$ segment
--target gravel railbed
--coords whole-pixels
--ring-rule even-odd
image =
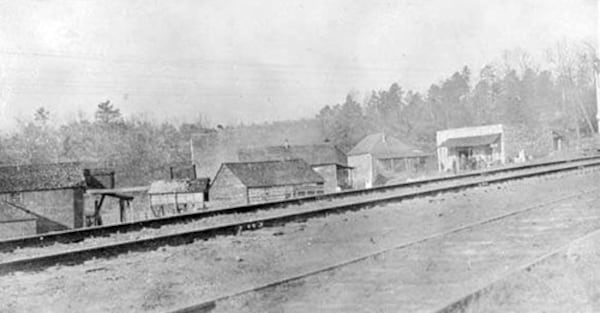
[[[498,185],[492,185],[427,198],[415,199],[359,211],[312,219],[302,223],[291,223],[285,226],[242,233],[238,236],[227,236],[176,247],[164,247],[152,252],[131,253],[107,260],[92,260],[80,265],[67,267],[58,266],[36,273],[16,273],[0,278],[0,312],[159,312],[195,303],[309,270],[318,268],[367,253],[447,230],[554,198],[559,198],[594,185],[600,178],[599,173],[590,171],[539,177]]]
[[[513,273],[482,289],[466,306],[462,306],[451,312],[468,312],[472,313],[481,312],[491,313],[516,312],[534,312],[557,313],[569,312],[592,313],[600,312],[600,248],[600,230],[581,240],[577,240],[558,252],[536,264]]]
[[[321,208],[333,205],[349,204],[354,202],[358,199],[365,201],[386,196],[402,195],[427,188],[432,188],[444,186],[450,186],[456,182],[442,182],[429,184],[423,187],[412,187],[399,190],[384,192],[380,192],[364,196],[332,200],[326,200],[291,206],[284,208],[266,210],[240,214],[234,214],[220,215],[186,223],[166,225],[159,228],[146,228],[138,231],[123,233],[117,233],[104,237],[92,237],[76,243],[56,243],[52,245],[41,247],[37,247],[21,248],[8,253],[0,253],[0,262],[2,262],[54,253],[64,252],[75,249],[90,248],[108,244],[148,238],[163,235],[175,234],[179,232],[188,231],[225,224],[245,221],[253,219],[264,218],[277,215]],[[495,186],[513,184],[526,184],[533,179],[553,179],[559,177],[574,175],[580,175],[600,171],[600,168],[588,168],[577,172],[550,174],[540,178],[529,178],[512,182],[499,184]],[[459,181],[466,182],[482,179],[480,178],[467,178]],[[512,173],[506,174],[497,174],[492,177],[501,177]],[[528,171],[536,171],[534,170],[520,171],[524,173]]]
[[[505,275],[512,270],[584,235],[600,229],[600,196],[595,192],[574,200],[559,203],[455,233],[402,249],[393,250],[364,261],[346,266],[336,270],[258,292],[249,294],[218,304],[215,312],[389,312],[395,311],[410,312],[430,312],[462,296],[467,292]],[[488,296],[488,301],[459,312],[489,312],[490,302],[501,304],[497,296],[517,294],[520,289],[508,292],[512,288],[498,288],[499,292]],[[552,294],[536,289],[537,297],[530,300],[534,303],[553,302]],[[508,305],[493,312],[545,312],[545,306],[531,310],[514,310]],[[568,300],[565,296],[558,298],[565,309]],[[576,304],[581,305],[581,299],[571,299]],[[599,301],[597,292],[595,302]],[[576,312],[569,308],[568,312]]]

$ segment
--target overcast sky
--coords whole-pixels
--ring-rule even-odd
[[[16,118],[30,118],[37,107],[44,106],[50,110],[55,121],[62,122],[82,114],[90,118],[99,102],[109,99],[127,116],[141,114],[157,120],[192,121],[201,114],[214,124],[302,118],[314,116],[323,105],[340,103],[349,91],[355,90],[362,94],[372,89],[386,88],[394,81],[404,87],[421,91],[465,65],[470,66],[475,74],[486,63],[498,58],[503,50],[519,48],[539,54],[559,40],[597,42],[597,11],[596,0],[502,0],[360,1],[326,0],[305,1],[261,0],[188,0],[151,1],[147,0],[81,1],[0,1],[0,130],[11,129]]]

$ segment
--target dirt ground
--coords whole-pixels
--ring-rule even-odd
[[[321,267],[384,248],[396,245],[531,205],[535,203],[565,196],[596,185],[600,175],[595,172],[586,174],[564,174],[472,189],[462,192],[406,201],[361,211],[313,219],[303,223],[294,223],[281,227],[243,233],[235,237],[229,236],[178,247],[163,247],[156,251],[130,254],[107,260],[93,260],[81,265],[69,267],[54,267],[38,273],[16,273],[0,278],[0,312],[161,312],[192,304]]]
[[[507,312],[539,312],[552,313],[575,312],[587,312],[591,313],[600,312],[600,258],[600,232],[596,232],[590,237],[570,245],[559,253],[530,268],[525,269],[495,283],[484,291],[477,299],[469,304],[463,312],[471,313],[480,312],[494,313]]]
[[[362,196],[351,197],[333,200],[315,201],[299,205],[291,205],[287,207],[246,213],[219,215],[181,224],[173,224],[165,225],[159,228],[146,228],[138,231],[123,233],[115,233],[105,237],[91,237],[79,242],[66,244],[58,243],[43,247],[20,248],[8,253],[0,253],[0,262],[4,262],[23,258],[46,254],[63,252],[73,249],[94,247],[114,243],[153,237],[154,236],[174,234],[179,232],[193,230],[241,221],[268,217],[293,212],[316,209],[337,204],[351,203],[358,200],[366,200],[379,197],[406,194],[422,189],[419,187],[409,187],[403,189]],[[433,188],[453,184],[453,182],[442,182],[427,185],[427,188]]]
[[[513,269],[581,236],[600,228],[599,196],[594,192],[583,197],[560,202],[524,213],[437,238],[402,249],[393,250],[361,262],[349,265],[339,269],[276,287],[218,303],[216,312],[393,312],[433,312],[473,290],[509,273]]]
[[[40,248],[36,247],[16,249],[15,251],[8,253],[0,253],[0,262],[4,262],[29,257],[53,253],[57,253],[75,249],[95,247],[107,244],[149,238],[155,236],[172,234],[180,232],[193,230],[246,220],[262,218],[282,214],[307,210],[311,210],[333,205],[338,204],[352,203],[358,198],[363,201],[385,196],[393,196],[411,193],[426,188],[433,188],[452,185],[455,182],[442,182],[438,183],[429,184],[425,187],[410,187],[367,195],[358,197],[351,197],[340,199],[319,201],[298,205],[292,205],[288,207],[240,214],[235,214],[219,215],[181,224],[177,224],[165,225],[159,228],[146,228],[139,231],[123,233],[116,233],[106,237],[88,238],[80,242],[66,244],[58,243]],[[466,178],[461,181],[464,182],[480,180],[480,177]],[[600,171],[598,168],[591,168],[581,172]],[[502,173],[493,176],[498,177],[508,175],[512,173]],[[521,172],[534,171],[539,169],[522,170]],[[564,174],[558,174],[549,177],[558,177]],[[565,165],[557,165],[560,167]]]

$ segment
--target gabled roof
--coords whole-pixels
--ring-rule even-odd
[[[209,178],[200,178],[196,179],[185,179],[163,180],[155,181],[151,184],[147,194],[160,194],[183,193],[202,193],[208,190],[208,187],[210,180]]]
[[[342,166],[348,166],[346,156],[343,152],[333,145],[321,144],[314,144],[316,145],[271,146],[242,149],[238,150],[238,159],[242,162],[255,162],[262,161],[285,160],[301,159],[312,165],[336,164]]]
[[[450,138],[443,142],[440,146],[441,147],[455,148],[458,147],[473,147],[477,146],[490,145],[500,140],[500,134],[490,134],[488,135],[484,135],[454,138]]]
[[[314,171],[308,163],[300,159],[295,160],[275,161],[251,162],[225,163],[221,166],[228,168],[242,183],[248,187],[267,187],[274,186],[295,185],[309,183],[324,183],[323,177]]]
[[[84,176],[84,168],[80,163],[74,162],[72,163],[62,163],[15,166],[6,166],[0,167],[0,193],[62,189],[82,187],[86,187],[86,180]]]
[[[348,156],[352,156],[366,154],[370,154],[374,157],[380,159],[402,158],[411,157],[427,156],[430,155],[413,146],[402,142],[394,137],[381,133],[377,133],[368,136],[361,140],[348,154]]]
[[[252,147],[257,145],[266,146],[280,145],[287,140],[291,145],[304,145],[316,143],[322,143],[324,139],[317,120],[315,119],[267,123],[262,124],[234,127],[229,127],[213,132],[202,134],[195,134],[192,137],[193,163],[197,165],[197,172],[199,176],[213,176],[224,162],[238,162],[237,153],[239,149]]]

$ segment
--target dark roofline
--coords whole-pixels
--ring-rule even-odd
[[[94,167],[82,166],[84,169],[85,170],[89,171],[91,174],[96,175],[108,175],[115,174],[115,172],[116,172],[114,168],[102,167]]]
[[[25,184],[9,185],[5,188],[0,189],[0,194],[7,194],[29,192],[37,192],[61,190],[70,190],[81,189],[85,190],[88,186],[87,176],[94,177],[88,173],[90,172],[83,162],[57,162],[55,163],[38,163],[32,164],[4,165],[0,166],[0,172],[5,170],[9,172],[17,172],[11,174],[18,176],[23,174],[19,173],[30,174],[32,173],[37,174],[39,170],[43,171],[46,169],[60,169],[57,173],[63,172],[62,170],[70,171],[76,169],[77,174],[81,179],[78,178],[68,183],[44,184],[33,184],[31,181],[30,184]],[[30,173],[26,173],[29,171],[33,171]]]
[[[409,153],[403,154],[398,154],[398,156],[390,157],[379,157],[377,156],[384,153],[382,153],[363,152],[365,153],[350,154],[347,156],[353,156],[370,155],[378,159],[400,158],[420,157],[425,156],[431,156],[436,155],[436,153],[430,152]]]
[[[270,187],[289,186],[299,186],[313,183],[312,184],[322,185],[325,183],[323,182],[309,182],[311,183],[307,183],[281,184],[276,184],[264,185],[246,186],[247,189],[256,188],[266,188]]]
[[[19,222],[36,221],[38,220],[38,218],[32,217],[30,218],[13,219],[11,220],[0,220],[0,224],[18,223]]]
[[[273,163],[280,163],[294,161],[300,161],[305,162],[303,159],[299,158],[293,158],[295,159],[281,160],[272,160],[258,161],[254,161],[234,162],[225,162],[220,166],[226,166],[234,164],[254,164]]]
[[[17,193],[36,192],[51,191],[64,190],[83,189],[83,190],[87,189],[87,187],[84,182],[84,184],[80,185],[75,185],[67,187],[48,188],[30,189],[14,191],[0,191],[0,194],[10,194]]]
[[[395,140],[400,144],[407,147],[406,151],[399,151],[395,149],[387,149],[390,150],[396,150],[394,154],[398,155],[398,158],[408,157],[419,154],[428,154],[423,152],[422,153],[421,149],[411,142],[401,140],[395,136],[385,132],[385,131],[370,134],[365,136],[356,144],[352,148],[346,155],[349,157],[354,156],[371,155],[376,158],[381,159],[376,156],[384,153],[375,152],[372,148],[378,144],[376,141],[370,148],[363,151],[355,152],[356,148],[368,139],[377,137],[378,136],[382,136],[383,142],[387,147],[390,141]],[[421,151],[416,153],[407,150],[416,150],[414,149]],[[390,154],[389,152],[386,154]]]
[[[372,155],[375,157],[374,158],[383,160],[388,159],[399,159],[414,158],[418,158],[431,156],[435,156],[437,154],[433,153],[414,153],[416,154],[411,154],[399,156],[391,156],[377,157],[377,155]]]
[[[209,187],[211,188],[215,182],[220,173],[223,168],[227,163],[221,163],[221,165],[219,167],[212,180],[209,181]]]
[[[257,164],[276,163],[295,162],[299,161],[308,165],[310,169],[314,171],[312,168],[312,166],[302,159],[296,158],[297,159],[283,160],[271,160],[261,161],[239,162],[226,162],[222,163],[210,184],[211,188],[214,183],[215,183],[217,178],[224,167],[229,167],[229,165],[242,164]],[[230,169],[235,177],[244,185],[246,189],[253,188],[258,188],[278,186],[294,186],[306,184],[307,183],[291,184],[279,184],[259,185],[249,186],[244,183],[240,177],[238,177],[232,169]],[[320,184],[324,184],[325,180],[321,177],[322,180],[318,182],[309,182],[311,183]],[[315,173],[320,176],[316,171]]]
[[[18,210],[20,210],[24,212],[33,216],[34,216],[34,219],[45,218],[45,217],[37,213],[26,208],[15,203],[10,202],[5,200],[3,200],[4,203]]]
[[[349,152],[346,154],[348,157],[351,156],[356,156],[369,154],[371,153],[364,151],[366,152],[358,153],[353,153]]]
[[[302,160],[312,166],[316,166],[328,164],[337,164],[348,167],[347,160],[347,155],[336,145],[328,143],[317,143],[315,144],[309,144],[291,145],[287,147],[284,145],[276,145],[260,147],[241,148],[237,150],[239,162],[248,163],[252,162],[275,161],[287,161]]]
[[[88,168],[90,167],[86,167],[84,162],[72,161],[68,161],[70,162],[53,162],[55,163],[50,162],[46,163],[21,164],[15,163],[17,164],[4,164],[0,165],[0,169],[5,168],[12,167],[16,167],[16,168],[20,167],[39,166],[52,166],[60,164],[61,165],[71,164],[74,165],[81,165],[82,168]]]
[[[342,164],[337,162],[333,162],[331,163],[324,163],[312,164],[308,164],[312,167],[319,166],[334,165],[345,168],[350,168],[350,169],[354,168],[354,167],[347,165]]]
[[[158,195],[168,195],[187,194],[204,194],[208,192],[208,190],[204,190],[206,191],[193,192],[189,191],[177,192],[165,192],[153,193],[149,193],[147,194],[151,196]]]

